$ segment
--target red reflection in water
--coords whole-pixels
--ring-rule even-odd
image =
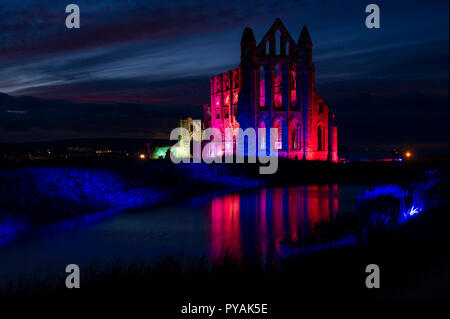
[[[335,218],[337,213],[339,209],[339,188],[337,184],[335,184],[331,186],[330,198],[331,198],[330,212],[331,212],[333,218]]]
[[[237,258],[241,258],[245,254],[266,256],[271,252],[279,251],[281,240],[288,239],[295,241],[301,238],[305,238],[314,232],[317,223],[330,221],[336,216],[339,206],[339,190],[338,185],[314,186],[300,186],[285,188],[261,189],[252,193],[232,194],[214,198],[207,207],[207,213],[210,217],[211,228],[210,234],[211,254],[212,260],[218,260],[228,253]]]
[[[267,201],[267,189],[261,189],[257,197],[256,215],[257,231],[257,239],[256,239],[259,244],[259,248],[262,254],[266,255],[268,251],[267,248],[267,243],[266,241],[268,237],[267,220],[267,213],[266,209]]]
[[[275,243],[277,251],[279,249],[279,242],[284,239],[283,215],[283,194],[285,189],[280,188],[272,189],[272,213],[273,233],[274,239],[271,241]]]
[[[211,244],[211,254],[213,259],[216,260],[228,253],[232,254],[235,257],[240,258],[241,252],[240,213],[240,194],[231,194],[219,197],[213,199],[210,206],[211,210],[211,236],[210,240]]]
[[[303,220],[302,216],[298,216],[297,211],[298,213],[299,207],[303,207],[303,201],[301,204],[299,199],[303,197],[298,196],[298,191],[294,188],[290,188],[289,191],[289,231],[290,235],[289,239],[295,242],[298,238],[298,230],[297,226],[300,220],[303,221]]]

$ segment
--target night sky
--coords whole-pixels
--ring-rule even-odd
[[[238,66],[240,57],[240,39],[245,26],[252,27],[258,42],[277,17],[281,18],[293,38],[297,40],[302,26],[307,24],[313,43],[313,57],[316,67],[316,89],[335,113],[339,129],[340,144],[352,149],[363,148],[408,148],[422,154],[448,153],[448,40],[448,1],[259,1],[135,1],[77,0],[81,13],[81,29],[68,30],[65,26],[65,7],[71,1],[49,0],[34,1],[1,0],[0,5],[0,92],[15,96],[29,96],[78,102],[37,103],[32,99],[16,104],[0,99],[0,142],[15,142],[87,137],[130,137],[167,138],[178,118],[190,115],[199,118],[203,104],[209,102],[209,77]],[[379,4],[381,11],[381,29],[366,29],[365,24],[365,6],[370,3]]]

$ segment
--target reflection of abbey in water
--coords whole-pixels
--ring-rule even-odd
[[[338,185],[324,185],[320,186],[299,186],[286,188],[260,189],[252,192],[239,194],[229,194],[222,197],[213,198],[205,212],[209,219],[210,229],[211,254],[214,259],[218,259],[231,252],[234,256],[250,255],[255,251],[259,254],[265,256],[269,253],[279,252],[280,246],[280,241],[287,239],[294,241],[307,238],[314,232],[316,223],[331,221],[336,215],[339,208],[339,190]]]
[[[295,159],[338,161],[337,144],[337,128],[334,124],[334,116],[315,90],[315,69],[312,59],[312,43],[307,28],[304,26],[296,43],[290,35],[278,18],[257,46],[252,29],[246,27],[241,40],[241,62],[239,67],[211,78],[211,103],[204,105],[204,126],[218,128],[224,134],[225,128],[278,128],[278,140],[271,142],[269,134],[258,139],[259,149],[267,149],[271,145],[279,150],[279,155]]]

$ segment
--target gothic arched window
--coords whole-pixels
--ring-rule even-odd
[[[278,138],[274,139],[274,149],[282,149],[283,145],[282,140],[283,135],[282,137],[283,126],[281,120],[278,119],[274,121],[273,127],[277,129],[277,137]]]
[[[281,55],[281,34],[279,30],[277,30],[275,36],[275,43],[276,51],[276,55]]]
[[[280,108],[282,105],[282,75],[280,64],[275,67],[274,75],[274,79],[273,83],[274,89],[274,102],[275,108]]]
[[[323,151],[323,131],[321,127],[322,126],[318,126],[317,131],[317,150],[319,151]]]
[[[290,140],[289,138],[290,145],[290,149],[293,150],[300,150],[301,148],[301,128],[300,123],[296,122],[295,122],[291,124],[290,129]]]
[[[265,75],[264,68],[262,65],[259,70],[259,105],[260,107],[265,106]]]
[[[290,98],[291,106],[296,106],[297,99],[297,95],[296,90],[297,92],[296,85],[297,87],[296,80],[296,74],[295,69],[291,69],[289,73],[289,78]]]
[[[259,146],[260,150],[266,150],[266,136],[267,132],[265,130],[262,135],[258,135],[259,142]],[[267,129],[264,121],[263,119],[260,123],[259,128]],[[259,134],[259,132],[257,133]]]

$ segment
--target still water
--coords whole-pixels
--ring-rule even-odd
[[[298,240],[314,234],[316,223],[331,221],[337,214],[355,210],[354,203],[359,187],[330,185],[300,186],[281,188],[264,188],[243,192],[197,198],[188,202],[164,206],[109,216],[102,221],[82,226],[75,226],[68,222],[45,228],[28,235],[16,241],[0,246],[0,275],[11,274],[42,274],[58,272],[63,273],[66,265],[73,263],[84,266],[93,262],[104,264],[118,260],[128,260],[136,257],[155,258],[168,255],[201,256],[213,261],[219,259],[225,254],[231,254],[239,258],[243,256],[264,256],[277,253],[280,248],[280,241],[285,239]]]

